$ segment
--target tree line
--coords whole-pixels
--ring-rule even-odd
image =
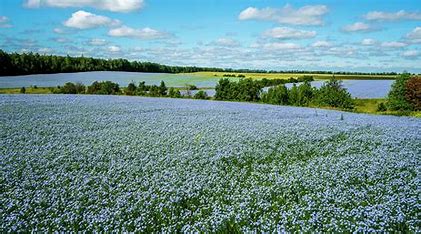
[[[305,71],[299,70],[279,71],[271,70],[269,71],[257,69],[242,69],[220,68],[207,67],[185,66],[171,66],[148,62],[130,61],[126,59],[104,59],[80,56],[82,57],[61,56],[53,55],[41,55],[37,53],[8,53],[0,49],[0,76],[35,74],[66,73],[73,72],[100,71],[116,71],[139,72],[162,73],[187,73],[204,71],[213,72],[228,72],[245,73],[249,72],[256,73],[298,73],[303,74],[307,73],[322,74],[364,75],[395,75],[398,73],[392,72],[372,73],[350,72],[315,71]]]
[[[291,89],[288,89],[285,85],[286,81],[275,85],[267,90],[269,91],[262,94],[262,87],[266,87],[268,86],[262,86],[262,80],[244,79],[236,82],[225,79],[221,79],[216,86],[215,91],[216,89],[215,100],[231,100],[236,101],[259,102],[280,105],[307,106],[324,106],[335,107],[345,109],[352,109],[354,105],[352,97],[346,89],[342,87],[342,81],[333,78],[323,84],[321,88],[312,87],[310,83],[311,79],[302,79],[303,83],[297,86],[295,81]]]
[[[121,95],[138,96],[161,97],[181,98],[208,99],[207,93],[205,91],[201,90],[192,96],[188,93],[187,95],[181,95],[180,89],[172,87],[167,87],[164,81],[161,81],[160,85],[146,85],[145,81],[140,82],[138,85],[132,82],[128,84],[128,86],[124,88],[120,88],[119,84],[109,81],[95,81],[90,86],[86,86],[81,83],[77,83],[67,82],[62,86],[58,86],[51,89],[52,93],[57,94],[85,94],[108,95]],[[186,86],[186,90],[194,90],[198,88],[193,85]],[[24,86],[21,89],[21,93],[25,93],[26,90]]]

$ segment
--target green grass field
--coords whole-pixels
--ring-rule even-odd
[[[309,74],[291,73],[241,73],[219,72],[197,72],[195,73],[189,73],[189,75],[204,77],[216,77],[223,78],[223,74],[232,74],[236,75],[236,76],[240,74],[245,75],[246,78],[261,79],[265,78],[270,79],[287,79],[292,77],[295,78],[301,77],[307,75],[312,76],[316,79],[320,79],[322,80],[329,79],[334,76],[330,74],[315,74],[307,73]],[[396,78],[396,76],[388,75],[335,75],[336,78],[341,79],[367,79],[371,80],[394,79]]]
[[[36,88],[30,87],[26,87],[26,94],[52,94],[51,88],[45,87],[40,87]],[[20,94],[20,89],[22,88],[0,88],[0,94]]]

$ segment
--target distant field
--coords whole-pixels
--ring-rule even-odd
[[[188,74],[193,75],[204,77],[218,77],[223,78],[223,74],[232,74],[236,75],[236,76],[240,74],[245,75],[246,78],[252,78],[261,79],[265,78],[270,79],[287,79],[291,77],[295,78],[300,77],[305,75],[312,76],[316,79],[329,79],[334,75],[328,74],[315,74],[307,73],[309,74],[293,73],[239,73],[219,72],[197,72]],[[379,80],[386,79],[395,79],[397,76],[387,75],[335,75],[336,78],[341,79],[381,79]]]
[[[28,94],[51,94],[52,92],[50,88],[46,87],[30,88],[32,87],[25,87],[26,91],[25,93]],[[20,88],[0,88],[0,94],[19,94],[20,92]]]

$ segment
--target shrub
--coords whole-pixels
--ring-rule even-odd
[[[383,112],[387,111],[387,105],[386,107],[385,103],[382,102],[378,104],[377,107],[377,111],[379,112]]]
[[[168,92],[168,96],[172,98],[180,98],[181,96],[181,94],[179,90],[173,87],[170,87]]]
[[[414,110],[421,110],[421,77],[413,77],[406,82],[405,93],[405,97],[406,101],[410,103],[412,106]]]
[[[136,85],[132,82],[131,83],[130,82],[125,90],[125,94],[128,95],[135,95],[136,93],[136,89],[137,89]]]
[[[268,92],[262,95],[262,101],[266,103],[273,104],[284,105],[288,105],[289,103],[288,98],[288,91],[285,85],[278,85],[278,86],[270,88],[269,88]]]
[[[413,108],[410,102],[408,102],[405,96],[406,94],[406,85],[407,81],[411,78],[409,73],[404,73],[400,76],[399,76],[393,84],[390,91],[388,95],[388,101],[387,103],[388,109],[395,111],[399,111],[412,110]]]
[[[323,84],[321,88],[317,91],[316,100],[315,100],[317,105],[335,107],[346,109],[352,109],[354,105],[352,98],[350,94],[346,89],[342,87],[342,81],[338,80],[334,77]]]
[[[194,99],[207,99],[207,93],[205,91],[201,90],[199,91],[194,95]]]
[[[20,89],[20,93],[25,94],[26,93],[26,89],[27,88],[23,87]]]
[[[117,94],[120,92],[119,85],[110,81],[104,81],[100,82],[94,81],[91,86],[88,86],[88,88],[87,93],[92,94],[101,94],[106,95],[113,94]]]

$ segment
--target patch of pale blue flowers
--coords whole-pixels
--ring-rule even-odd
[[[415,118],[367,115],[317,109],[228,102],[119,96],[35,95],[0,95],[0,231],[90,231],[194,232],[239,231],[243,232],[326,231],[386,232],[403,231],[420,232],[421,120]]]

